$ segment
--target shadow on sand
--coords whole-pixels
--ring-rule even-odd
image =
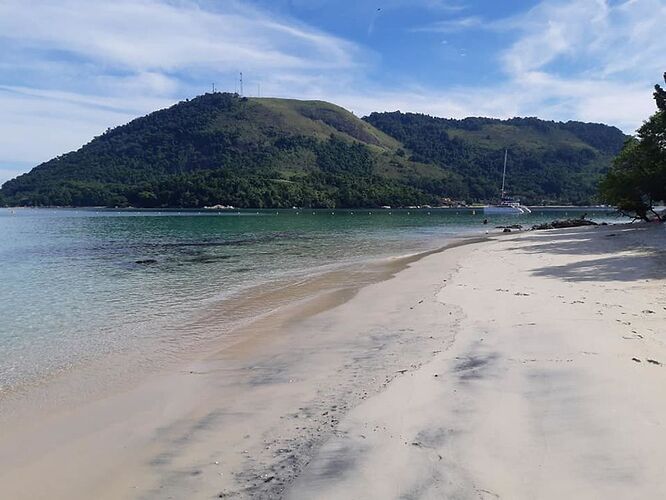
[[[532,271],[535,276],[558,278],[569,282],[592,281],[621,281],[625,282],[652,279],[666,279],[666,232],[661,225],[657,227],[642,226],[591,228],[561,232],[531,235],[522,238],[520,242],[528,244],[510,248],[518,252],[563,255],[598,256],[598,258],[581,260],[567,264],[541,267]]]

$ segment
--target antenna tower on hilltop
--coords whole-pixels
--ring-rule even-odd
[[[243,96],[243,74],[244,73],[240,72],[240,96]]]

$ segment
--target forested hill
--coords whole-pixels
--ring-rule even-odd
[[[509,149],[509,186],[513,194],[522,196],[525,202],[582,203],[592,201],[600,172],[605,171],[626,137],[617,129],[597,124],[547,122],[532,118],[503,121],[481,118],[456,121],[402,113],[375,113],[362,120],[340,107],[325,102],[241,97],[235,94],[209,93],[148,115],[104,133],[76,151],[59,156],[2,185],[0,203],[16,205],[175,207],[199,207],[221,204],[243,207],[352,207],[390,205],[438,204],[445,198],[470,201],[486,201],[497,197],[504,147]]]
[[[586,204],[595,201],[599,179],[608,169],[613,159],[621,149],[627,138],[618,128],[600,124],[571,121],[565,123],[541,120],[537,118],[514,118],[506,120],[472,117],[460,120],[439,118],[421,114],[391,112],[373,114],[363,119],[398,140],[410,151],[412,160],[435,164],[462,176],[465,182],[462,196],[474,200],[487,200],[497,195],[497,187],[500,183],[504,149],[508,149],[507,191],[522,198],[524,202],[532,204],[551,203]]]

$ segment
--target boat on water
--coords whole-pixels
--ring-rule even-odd
[[[531,213],[531,210],[527,207],[521,204],[519,199],[506,196],[505,191],[505,184],[508,150],[505,151],[500,202],[495,204],[484,206],[484,215],[509,215],[513,214],[517,215]]]
[[[507,214],[517,214],[515,215],[531,213],[531,210],[527,207],[521,204],[519,200],[512,198],[503,198],[499,203],[490,205],[484,207],[484,214],[488,215]]]

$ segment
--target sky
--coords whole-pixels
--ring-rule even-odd
[[[77,149],[110,127],[211,90],[237,91],[240,71],[244,78],[244,95],[330,100],[362,116],[374,111],[410,111],[445,117],[486,116],[496,117],[531,116],[554,120],[579,120],[612,124],[631,134],[653,112],[652,89],[666,69],[666,0],[216,0],[0,0],[0,184],[57,155]]]

